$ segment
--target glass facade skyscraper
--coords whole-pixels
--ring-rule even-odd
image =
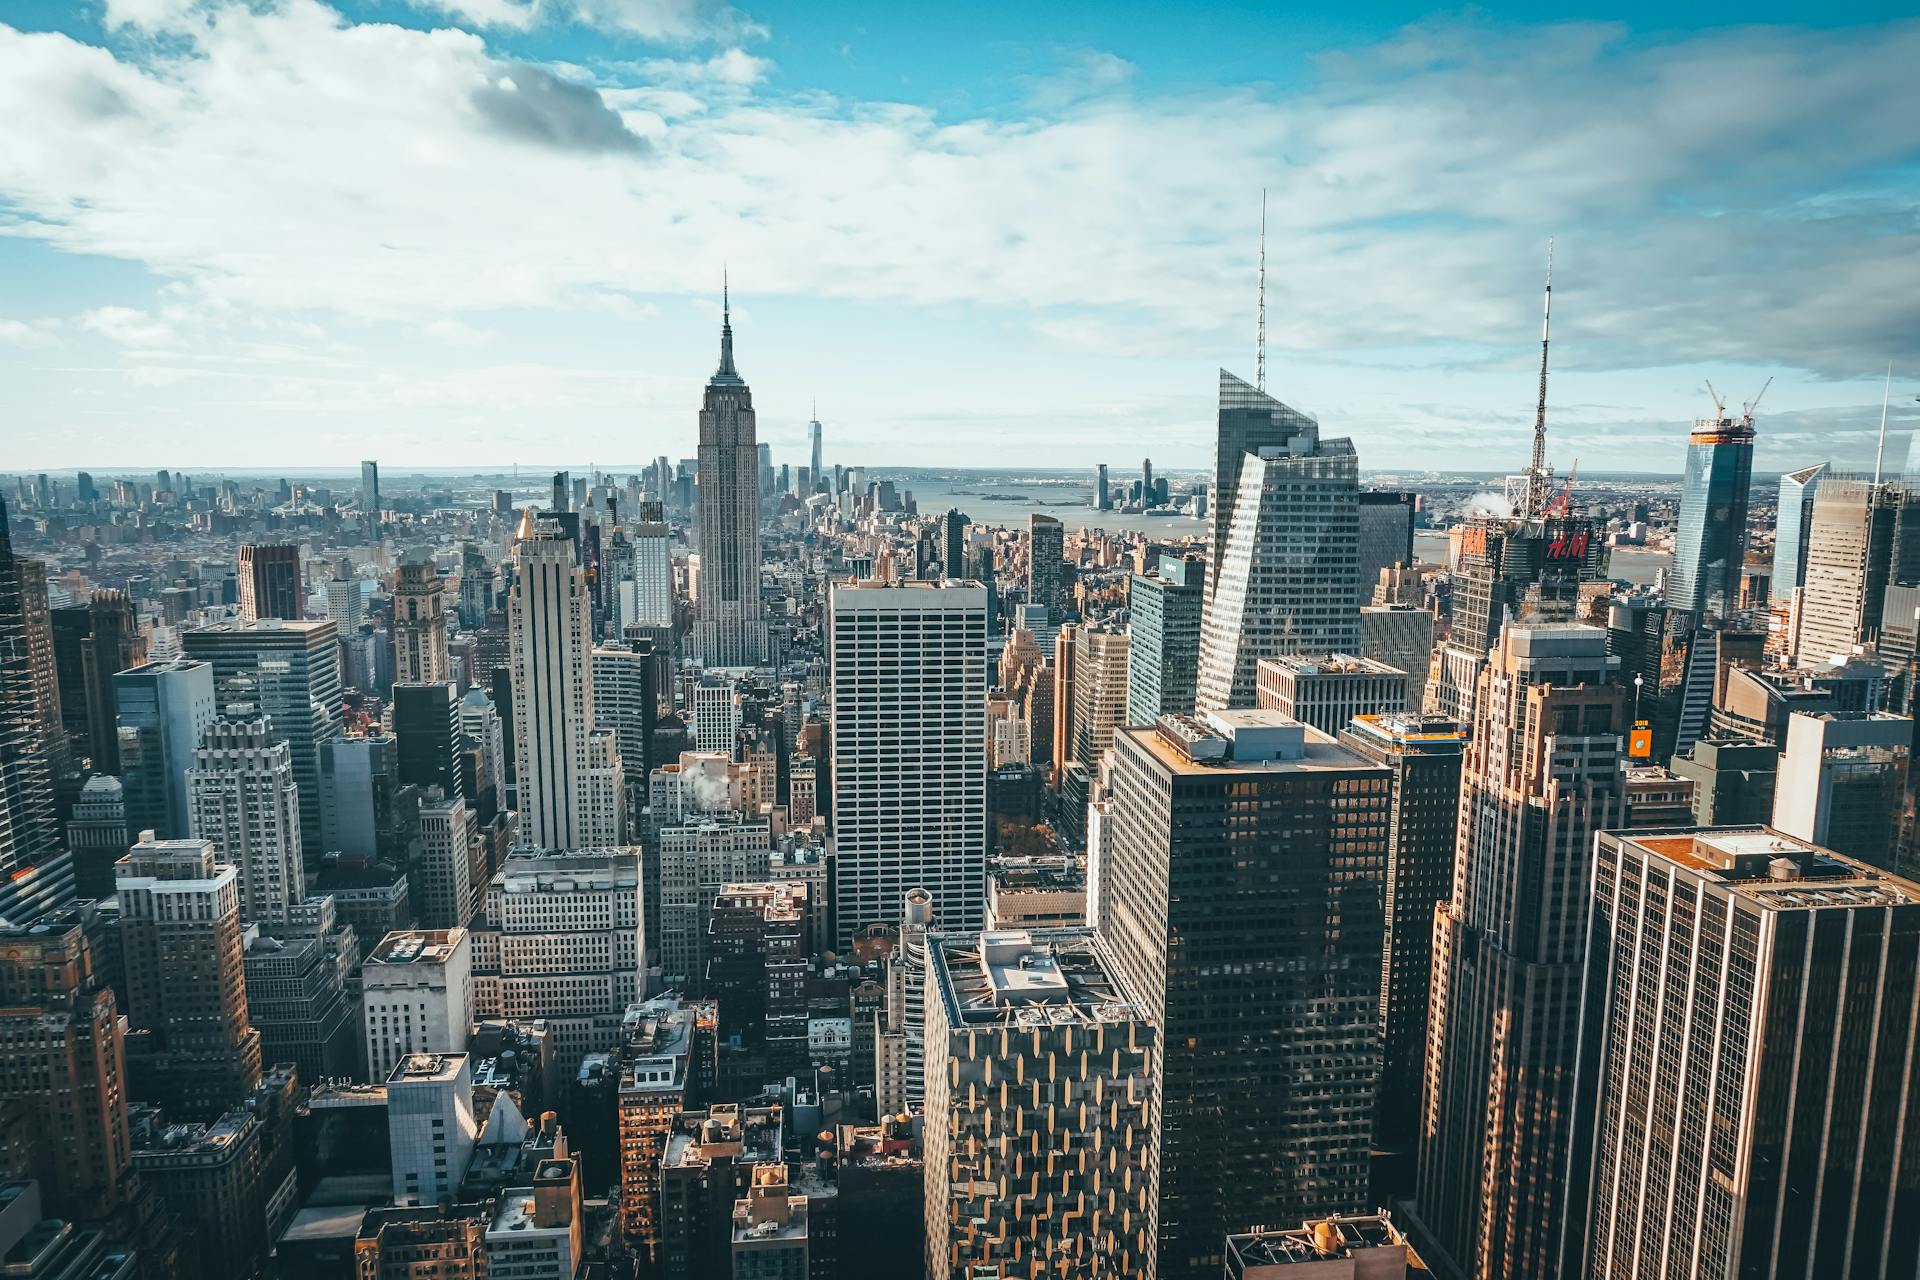
[[[1132,613],[1129,633],[1127,724],[1152,725],[1163,712],[1192,713],[1195,702],[1206,559],[1196,555],[1185,557],[1163,556],[1154,575],[1135,575],[1130,582],[1129,602]]]
[[[1813,522],[1813,504],[1821,480],[1828,473],[1829,463],[1823,463],[1784,474],[1780,477],[1775,530],[1774,557],[1771,581],[1771,600],[1785,604],[1805,581],[1807,560],[1807,545]]]
[[[1675,545],[1674,570],[1667,592],[1667,604],[1696,614],[1724,615],[1738,600],[1740,575],[1744,559],[1754,437],[1751,418],[1718,417],[1696,420],[1689,440]]]

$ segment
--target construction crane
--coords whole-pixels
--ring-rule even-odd
[[[1761,392],[1756,395],[1753,400],[1743,406],[1743,413],[1744,425],[1751,426],[1753,421],[1753,416],[1766,392],[1770,387],[1773,378],[1769,377],[1763,386]]]
[[[1715,421],[1725,420],[1726,416],[1726,402],[1716,391],[1708,379],[1704,384],[1715,406]]]

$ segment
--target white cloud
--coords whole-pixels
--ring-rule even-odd
[[[34,130],[0,130],[0,232],[135,262],[180,286],[159,315],[89,316],[83,327],[140,350],[199,325],[493,325],[477,313],[529,308],[647,318],[654,298],[708,294],[723,259],[744,291],[914,308],[979,307],[1061,351],[1233,362],[1250,345],[1253,230],[1260,186],[1269,187],[1269,331],[1278,364],[1362,360],[1378,371],[1525,365],[1545,236],[1559,234],[1561,367],[1628,368],[1706,361],[1783,364],[1834,377],[1920,350],[1920,249],[1910,185],[1884,175],[1920,153],[1920,23],[1834,31],[1750,28],[1638,43],[1611,27],[1422,26],[1381,47],[1324,60],[1317,85],[1285,95],[1251,87],[1154,95],[1123,60],[1096,53],[1068,55],[1051,98],[1038,84],[1020,115],[950,117],[911,105],[770,94],[767,61],[733,44],[710,57],[599,65],[589,86],[576,68],[516,63],[470,32],[352,23],[316,0],[182,7],[159,0],[115,0],[125,22],[171,23],[177,39],[120,52],[0,27],[0,119],[35,119]],[[746,18],[693,0],[443,0],[442,10],[499,30],[573,18],[656,40],[752,37]]]
[[[139,348],[167,347],[175,345],[177,336],[171,324],[144,311],[117,305],[108,305],[83,313],[78,322],[80,328],[100,335],[123,346]]]
[[[23,348],[35,348],[55,345],[59,341],[55,331],[58,327],[57,321],[27,321],[0,319],[0,345]]]

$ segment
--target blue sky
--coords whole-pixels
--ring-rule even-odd
[[[1761,412],[1761,469],[1870,458],[1887,361],[1902,424],[1920,387],[1920,24],[1887,6],[1830,6],[1814,25],[1785,5],[1632,6],[1603,12],[1265,5],[719,5],[697,0],[115,0],[0,4],[0,118],[31,123],[0,134],[0,423],[6,467],[399,465],[618,464],[691,452],[700,387],[714,360],[720,266],[731,268],[740,359],[777,455],[800,457],[809,400],[818,396],[830,456],[880,465],[1206,463],[1216,366],[1251,373],[1258,192],[1269,187],[1269,388],[1357,442],[1364,467],[1518,467],[1530,435],[1544,243],[1557,237],[1553,454],[1562,468],[1676,470],[1707,379],[1737,403],[1774,377]]]

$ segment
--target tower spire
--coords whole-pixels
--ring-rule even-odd
[[[737,377],[733,356],[733,338],[730,321],[730,289],[727,269],[723,266],[723,319],[720,362],[716,377]]]
[[[1256,388],[1264,392],[1265,357],[1266,351],[1265,270],[1266,188],[1262,187],[1261,202],[1257,286]]]
[[[1888,410],[1890,397],[1891,361],[1889,361],[1883,393],[1883,405],[1879,431],[1874,478],[1875,485],[1881,484],[1882,477]]]
[[[1546,426],[1545,419],[1547,395],[1548,355],[1550,336],[1551,290],[1554,240],[1549,239],[1543,310],[1543,327],[1538,396],[1532,453],[1527,482],[1527,516],[1539,515],[1545,507],[1550,478],[1546,463]]]

